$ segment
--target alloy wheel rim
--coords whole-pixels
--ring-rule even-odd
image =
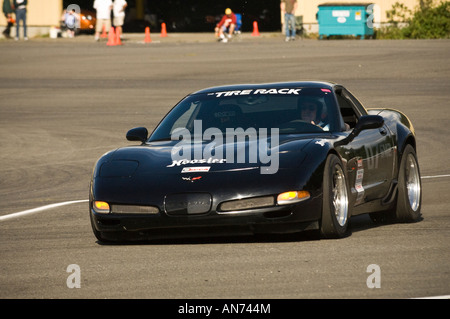
[[[417,162],[412,154],[408,154],[407,160],[406,171],[406,185],[409,203],[410,206],[413,211],[417,211],[420,205],[420,198],[421,190],[420,179]]]
[[[348,201],[347,190],[345,181],[345,177],[341,167],[338,165],[336,165],[334,170],[333,179],[333,191],[332,189],[333,197],[333,204],[335,215],[337,221],[340,226],[344,226],[346,224],[348,216]]]

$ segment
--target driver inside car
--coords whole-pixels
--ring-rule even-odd
[[[299,100],[298,104],[298,108],[300,112],[301,120],[312,124],[321,127],[325,131],[329,131],[329,124],[325,123],[324,120],[326,118],[326,114],[322,112],[322,103],[315,99],[308,97],[304,97]]]

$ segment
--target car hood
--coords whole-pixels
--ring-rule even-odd
[[[117,149],[109,155],[107,161],[114,169],[105,168],[100,171],[100,175],[106,177],[123,177],[146,172],[169,174],[189,173],[188,168],[192,168],[192,172],[207,172],[224,172],[247,169],[256,169],[262,174],[276,173],[276,169],[283,169],[296,167],[301,164],[306,154],[303,150],[316,139],[309,137],[300,138],[291,136],[282,136],[276,144],[271,138],[262,140],[227,143],[218,146],[210,142],[203,142],[195,145],[189,144],[183,144],[178,141],[153,142],[139,146],[130,146]],[[275,170],[267,172],[272,165]],[[122,165],[122,169],[116,170]],[[118,165],[113,164],[115,161]]]
[[[220,193],[244,194],[254,196],[269,192],[273,189],[273,193],[281,191],[290,185],[294,188],[302,187],[307,183],[315,168],[324,160],[319,157],[313,156],[315,147],[323,147],[323,143],[316,143],[323,140],[315,137],[300,137],[288,136],[280,136],[278,144],[269,139],[263,141],[259,140],[252,142],[247,141],[230,144],[224,144],[215,148],[209,143],[200,143],[193,148],[193,153],[204,154],[222,154],[224,157],[216,156],[182,156],[179,141],[170,141],[154,142],[138,146],[132,146],[120,148],[105,155],[97,164],[94,174],[94,181],[98,186],[99,193],[94,196],[105,200],[109,197],[119,201],[130,201],[130,195],[133,202],[141,202],[142,198],[163,197],[168,193],[193,192],[213,192],[220,188]],[[245,157],[233,159],[229,154],[232,144],[236,155],[245,152]],[[262,153],[255,158],[255,150]],[[315,161],[305,161],[306,157]],[[252,144],[258,142],[258,147]],[[317,162],[314,166],[310,162]],[[250,188],[252,193],[248,194]]]

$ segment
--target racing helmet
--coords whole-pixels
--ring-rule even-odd
[[[300,113],[302,109],[302,108],[307,105],[313,104],[316,108],[316,121],[320,122],[323,118],[322,116],[323,105],[321,101],[314,97],[310,96],[304,96],[300,97],[297,103],[297,108]],[[327,115],[325,114],[323,114],[323,115]]]

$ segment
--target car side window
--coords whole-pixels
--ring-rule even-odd
[[[362,115],[361,112],[352,100],[351,95],[344,89],[340,89],[336,91],[336,95],[342,117],[345,124],[345,130],[353,129],[356,125],[358,121],[360,116]]]
[[[367,115],[365,108],[363,106],[356,97],[346,90],[344,90],[344,93],[347,97],[352,103],[355,108],[356,113],[360,115],[358,116]]]

